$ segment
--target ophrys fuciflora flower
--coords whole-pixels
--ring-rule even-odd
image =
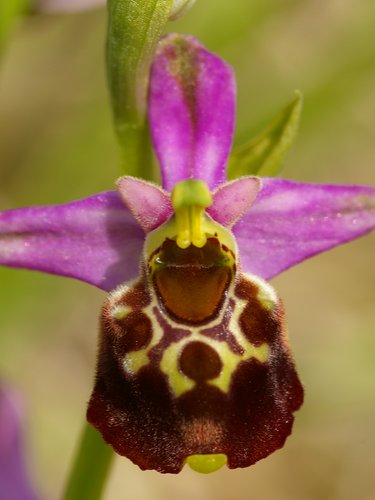
[[[178,473],[186,462],[199,471],[211,471],[226,463],[232,468],[249,466],[282,446],[291,431],[294,413],[302,403],[303,391],[294,367],[285,330],[283,306],[273,287],[265,281],[306,258],[367,233],[375,227],[374,203],[375,190],[369,187],[309,184],[271,178],[244,177],[227,183],[225,171],[233,135],[235,88],[232,70],[191,36],[170,35],[161,42],[152,67],[149,103],[150,127],[161,170],[162,187],[129,177],[118,179],[118,192],[106,192],[67,205],[10,210],[0,214],[0,261],[6,265],[31,268],[77,278],[110,292],[102,311],[96,382],[88,410],[88,419],[117,452],[128,457],[142,468]]]

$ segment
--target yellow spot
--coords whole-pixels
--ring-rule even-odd
[[[186,392],[190,390],[195,386],[195,382],[189,378],[179,370],[178,365],[178,358],[183,345],[187,343],[189,339],[186,339],[185,342],[179,343],[174,343],[169,346],[165,351],[163,355],[162,359],[160,363],[160,368],[167,376],[171,387],[174,393],[177,397]]]
[[[144,349],[139,351],[133,351],[129,353],[125,356],[124,363],[124,367],[126,371],[132,375],[136,374],[142,367],[147,365],[149,362],[148,354],[148,350]]]
[[[127,306],[115,306],[111,312],[113,319],[120,320],[124,319],[131,311],[131,308]]]
[[[187,457],[185,461],[189,466],[194,471],[206,474],[214,472],[218,470],[222,467],[227,463],[227,456],[224,454],[195,454]]]
[[[204,228],[204,215],[205,209],[212,204],[212,197],[206,184],[201,180],[190,179],[176,184],[172,192],[172,204],[174,209],[177,228],[177,237],[176,241],[178,246],[183,249],[187,248],[192,244],[200,249],[206,244],[207,238]]]
[[[278,299],[276,294],[272,286],[260,278],[256,276],[252,275],[248,275],[251,282],[256,284],[258,287],[257,299],[259,300],[263,308],[267,311],[272,311],[275,307],[277,303]]]
[[[222,369],[220,373],[216,378],[207,381],[207,383],[216,387],[226,394],[229,390],[232,376],[240,363],[253,358],[264,364],[269,358],[269,347],[265,342],[259,346],[255,346],[242,336],[237,339],[244,350],[244,354],[237,354],[233,352],[226,342],[218,341],[200,334],[197,330],[192,329],[191,334],[186,338],[172,344],[165,349],[160,365],[160,369],[168,378],[169,384],[176,398],[195,387],[195,381],[191,380],[188,376],[181,372],[179,368],[179,356],[185,345],[193,341],[199,341],[208,345],[217,352],[222,362]]]
[[[219,349],[223,366],[221,373],[217,378],[209,381],[210,384],[215,386],[224,392],[228,392],[232,376],[237,367],[240,362],[254,358],[263,363],[267,361],[269,354],[269,349],[268,344],[264,343],[257,347],[252,344],[243,338],[241,344],[245,351],[243,355],[234,354],[226,344],[220,345],[220,349]]]
[[[261,292],[260,291],[257,295],[258,300],[260,301],[261,305],[265,310],[269,312],[272,311],[275,307],[275,302],[271,300],[265,295]]]
[[[163,331],[158,323],[152,310],[155,304],[152,304],[146,308],[142,310],[145,315],[151,320],[152,326],[152,339],[146,348],[140,350],[127,352],[124,357],[123,364],[124,369],[128,374],[133,375],[137,374],[140,369],[149,364],[150,360],[148,355],[150,351],[161,339],[163,335]]]

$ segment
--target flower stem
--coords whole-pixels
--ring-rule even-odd
[[[153,176],[151,156],[151,147],[146,116],[147,104],[147,92],[151,62],[158,42],[163,32],[171,11],[172,0],[108,0],[108,23],[106,56],[108,81],[114,120],[114,126],[121,150],[123,173],[151,180]]]
[[[123,174],[142,178],[148,180],[156,180],[153,170],[153,160],[152,151],[147,121],[137,123],[129,123],[122,127],[121,130],[117,129],[117,133],[119,141],[121,157],[121,170]]]
[[[81,439],[66,487],[62,500],[99,500],[102,496],[114,454],[112,448],[105,444],[101,436],[93,427],[86,423],[82,433]]]

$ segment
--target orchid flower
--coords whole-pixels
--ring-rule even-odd
[[[235,107],[235,82],[232,69],[191,36],[171,35],[161,40],[152,67],[149,94],[149,121],[153,143],[160,165],[162,187],[130,176],[117,181],[118,190],[100,193],[85,199],[62,205],[15,209],[0,213],[0,262],[4,265],[38,270],[79,279],[109,292],[102,309],[96,382],[88,407],[87,418],[118,453],[129,458],[141,468],[173,473],[179,472],[185,463],[202,472],[211,472],[227,462],[229,468],[246,467],[265,457],[283,445],[292,428],[293,414],[302,404],[303,394],[289,346],[282,303],[273,287],[266,281],[307,258],[368,233],[375,227],[375,189],[371,187],[311,184],[273,178],[242,177],[230,182],[226,181],[226,168],[233,136]]]
[[[31,486],[25,466],[24,459],[22,437],[22,413],[20,401],[14,392],[4,387],[0,387],[0,498],[4,499],[21,500],[36,500],[36,496]]]

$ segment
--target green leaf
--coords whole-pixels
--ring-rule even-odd
[[[249,142],[233,151],[230,157],[228,167],[228,178],[231,179],[246,175],[276,176],[280,172],[287,154],[295,140],[298,130],[303,101],[302,94],[296,90],[296,96],[290,104],[278,114],[268,127],[264,131]]]
[[[107,70],[115,127],[122,152],[125,173],[149,179],[152,178],[152,170],[151,151],[146,120],[146,104],[149,72],[152,59],[155,49],[170,15],[172,0],[108,0]]]

